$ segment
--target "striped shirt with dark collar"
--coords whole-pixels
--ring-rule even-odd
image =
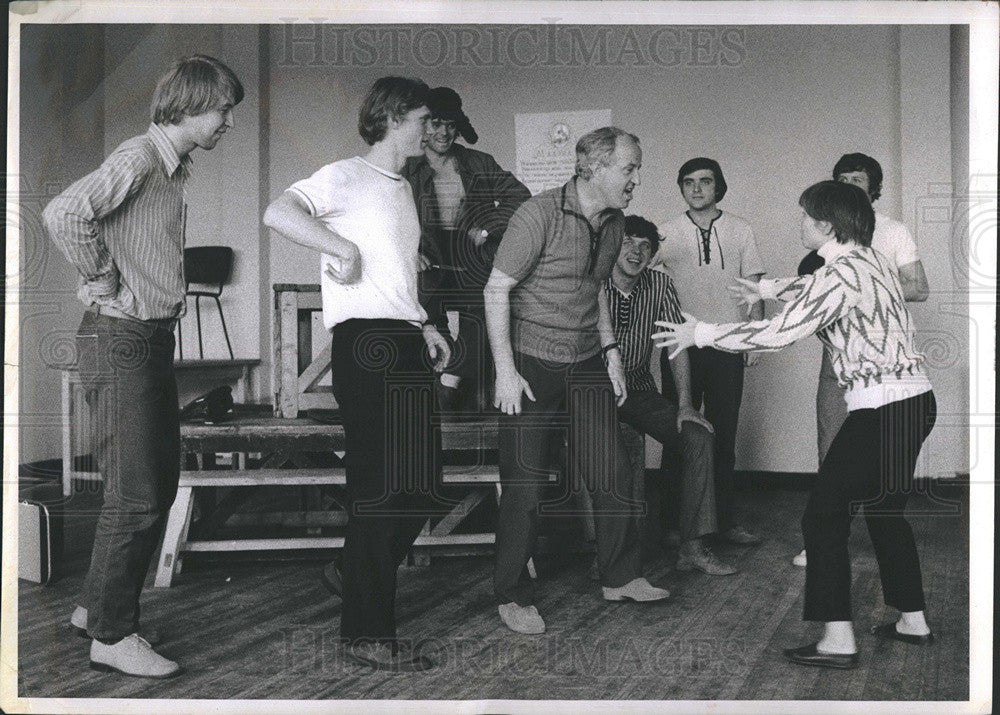
[[[152,123],[145,134],[126,141],[114,150],[97,170],[75,182],[49,203],[43,214],[44,223],[56,245],[80,273],[78,296],[84,304],[109,306],[140,320],[180,317],[184,309],[185,282],[183,272],[183,226],[184,186],[189,174],[190,157],[180,157],[161,127]]]
[[[627,295],[614,286],[613,278],[608,278],[605,285],[615,337],[621,352],[626,381],[626,387],[629,392],[648,390],[656,391],[656,384],[650,371],[650,361],[654,344],[650,337],[656,330],[654,324],[655,320],[667,320],[673,322],[684,322],[676,292],[669,276],[662,271],[645,269],[640,275],[631,292]]]

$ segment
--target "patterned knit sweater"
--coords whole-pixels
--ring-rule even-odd
[[[923,358],[913,347],[914,328],[904,302],[899,281],[885,257],[873,250],[853,243],[843,244],[831,239],[818,250],[827,263],[813,274],[791,279],[761,281],[762,297],[788,301],[783,309],[770,320],[724,324],[698,323],[695,330],[696,345],[732,352],[753,351],[775,351],[815,333],[829,353],[839,384],[845,389],[848,410],[876,407],[926,392],[932,388],[922,368]]]

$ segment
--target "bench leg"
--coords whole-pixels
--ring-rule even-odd
[[[529,558],[527,566],[530,578],[537,579],[537,573],[533,562],[533,558]],[[496,493],[496,500],[498,505],[499,505],[502,493],[502,489],[501,485],[498,481],[495,485]]]
[[[425,548],[415,547],[411,551],[412,561],[412,565],[420,567],[426,567],[430,566],[430,550]],[[426,536],[431,534],[430,521],[429,519],[424,523],[419,536]]]
[[[187,486],[178,487],[177,495],[170,510],[166,524],[162,548],[154,584],[158,588],[166,588],[171,586],[173,575],[179,571],[179,552],[188,535],[193,505],[193,487]]]

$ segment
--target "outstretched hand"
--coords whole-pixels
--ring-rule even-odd
[[[699,321],[694,317],[686,313],[682,313],[686,322],[680,323],[675,323],[668,321],[654,321],[656,325],[666,330],[651,335],[651,339],[658,342],[654,343],[656,347],[673,349],[668,358],[673,359],[682,351],[695,345],[695,327]]]
[[[763,299],[758,282],[753,281],[741,278],[736,278],[737,285],[728,286],[728,289],[737,299],[738,304],[746,307],[748,316],[750,315],[752,306]]]

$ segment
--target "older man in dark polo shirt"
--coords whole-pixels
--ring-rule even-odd
[[[546,480],[553,440],[568,440],[568,484],[577,479],[586,485],[593,503],[603,595],[606,600],[657,601],[670,595],[642,578],[634,490],[626,456],[620,446],[616,408],[626,397],[624,373],[601,285],[609,276],[622,244],[625,208],[640,181],[641,151],[636,137],[613,126],[586,133],[576,145],[576,175],[565,185],[531,198],[514,213],[495,257],[493,269],[484,292],[488,332],[496,368],[495,406],[501,410],[499,443],[502,492],[497,529],[494,587],[501,619],[512,631],[529,634],[543,633],[546,625],[533,604],[533,587],[526,567],[536,543],[541,492]]]

